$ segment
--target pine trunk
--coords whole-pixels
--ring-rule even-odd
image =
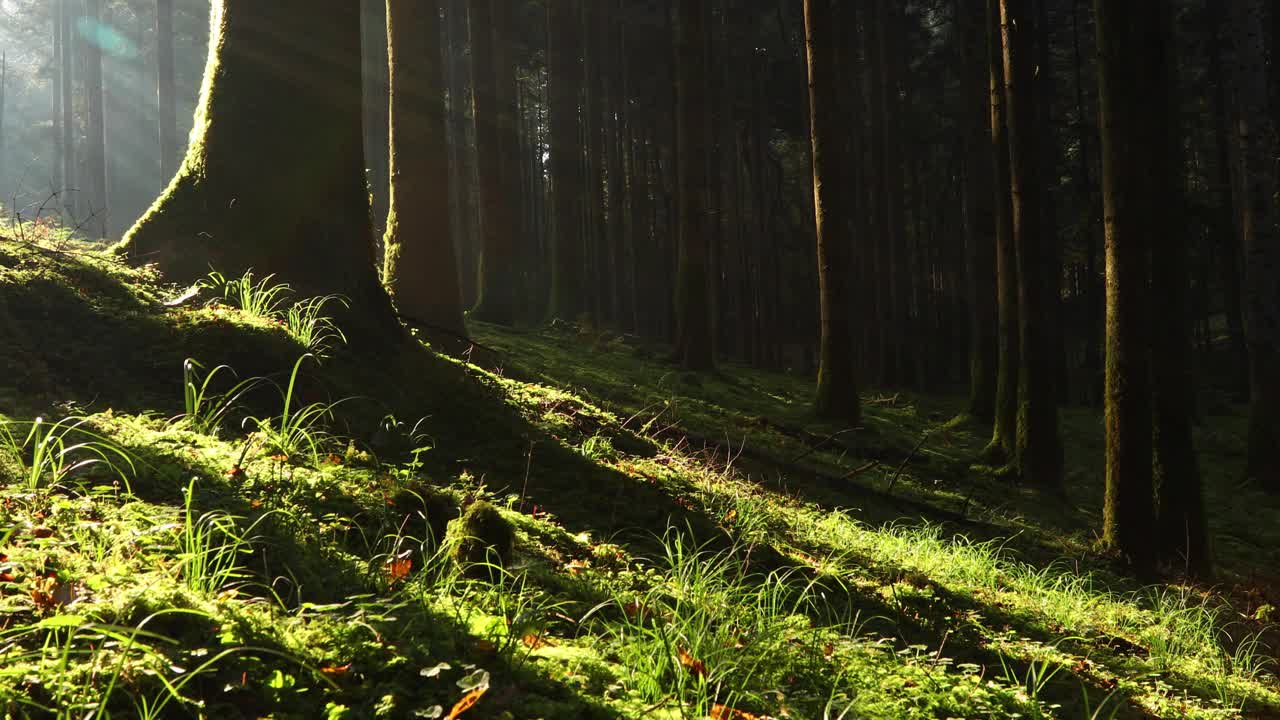
[[[997,369],[993,437],[985,454],[993,461],[1013,460],[1017,436],[1019,346],[1018,335],[1019,322],[1017,257],[1014,243],[1006,107],[999,0],[988,0],[988,53],[990,108],[990,146],[995,171],[993,196],[996,251],[995,256],[997,300]]]
[[[157,84],[157,95],[159,111],[159,138],[161,185],[167,185],[177,172],[179,159],[180,147],[178,134],[175,69],[174,26],[174,0],[156,0]]]

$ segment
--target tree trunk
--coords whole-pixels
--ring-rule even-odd
[[[1229,4],[1229,19],[1234,45],[1234,85],[1239,108],[1235,121],[1243,192],[1240,201],[1240,228],[1244,261],[1244,311],[1252,390],[1247,474],[1270,492],[1280,493],[1280,458],[1275,449],[1280,446],[1280,240],[1276,228],[1274,161],[1276,149],[1275,125],[1268,106],[1268,85],[1263,43],[1264,3],[1260,0],[1237,0]]]
[[[1155,555],[1152,471],[1152,417],[1147,306],[1148,254],[1151,249],[1151,199],[1156,195],[1146,188],[1151,158],[1145,105],[1153,100],[1150,87],[1155,81],[1144,76],[1146,55],[1156,50],[1148,38],[1147,7],[1122,0],[1096,0],[1100,122],[1102,146],[1106,268],[1106,307],[1104,407],[1106,485],[1103,542],[1119,551],[1137,571],[1149,572]]]
[[[375,240],[381,246],[389,211],[389,86],[387,47],[387,31],[386,0],[360,0],[361,16],[363,80],[364,138],[368,192],[370,196]]]
[[[89,176],[88,210],[89,214],[86,227],[100,238],[108,238],[109,228],[105,110],[102,65],[102,51],[96,41],[86,38],[83,44],[85,49],[87,74],[85,80],[87,129],[86,170]],[[101,21],[102,0],[89,0],[86,4],[87,20],[96,28]]]
[[[1062,451],[1059,435],[1053,371],[1052,317],[1046,301],[1044,263],[1046,244],[1040,230],[1042,191],[1035,130],[1036,104],[1034,20],[1029,0],[1000,0],[1010,159],[1010,182],[1013,212],[1013,236],[1017,259],[1019,320],[1018,427],[1015,455],[1016,471],[1024,480],[1046,488],[1062,487]]]
[[[960,67],[965,115],[963,123],[964,174],[961,188],[964,217],[964,231],[969,320],[969,412],[981,422],[994,423],[997,370],[996,283],[995,231],[992,203],[993,165],[989,138],[990,104],[983,99],[989,98],[988,65],[986,51],[985,0],[968,0],[956,7],[960,33]]]
[[[470,26],[472,69],[474,92],[473,119],[476,129],[478,162],[480,171],[480,213],[481,251],[477,305],[471,314],[475,319],[505,325],[514,325],[516,300],[514,211],[515,195],[512,191],[517,178],[514,93],[514,69],[510,62],[510,14],[513,9],[509,0],[472,0],[470,4]]]
[[[62,196],[61,204],[64,212],[74,217],[78,204],[78,191],[76,151],[74,136],[75,117],[74,112],[73,86],[74,74],[73,67],[74,47],[70,4],[72,0],[59,0],[59,20],[61,24],[61,70],[60,74],[61,88],[61,121],[63,167],[61,192]]]
[[[578,88],[580,84],[578,15],[576,0],[547,0],[548,28],[548,76],[549,92],[550,156],[553,199],[554,231],[551,291],[549,316],[574,321],[585,306],[582,301],[583,267],[583,244],[577,212],[577,200],[582,191],[580,175]]]
[[[451,230],[449,199],[451,182],[446,141],[446,122],[438,8],[434,0],[387,0],[388,54],[390,83],[389,210],[385,240],[384,282],[401,313],[432,328],[457,336],[466,335]]]
[[[1016,249],[1014,244],[1008,137],[999,0],[988,0],[988,42],[991,152],[994,159],[994,190],[993,195],[996,243],[997,327],[997,372],[993,436],[985,454],[993,461],[1013,460],[1017,438],[1019,343],[1018,269]]]
[[[136,263],[155,263],[171,282],[191,282],[202,277],[212,268],[233,277],[253,268],[260,276],[275,272],[279,281],[290,283],[300,297],[337,293],[347,297],[352,307],[339,318],[352,342],[392,343],[403,336],[375,270],[373,236],[364,177],[360,27],[360,7],[345,0],[217,0],[213,3],[211,51],[191,144],[176,180],[128,233],[119,249]],[[273,29],[290,27],[297,42],[283,42]]]
[[[854,372],[852,312],[853,246],[849,231],[852,220],[848,213],[849,188],[846,181],[850,168],[845,167],[846,154],[841,146],[848,119],[841,106],[842,87],[839,81],[838,45],[847,35],[841,31],[845,26],[836,24],[831,0],[805,0],[804,5],[808,70],[813,184],[820,306],[820,341],[818,381],[815,408],[820,417],[844,422],[853,427],[860,422],[860,406]]]
[[[1142,104],[1146,117],[1140,120],[1150,148],[1148,163],[1138,169],[1146,183],[1147,201],[1146,225],[1150,228],[1151,268],[1150,297],[1160,304],[1158,308],[1150,308],[1154,460],[1153,475],[1158,514],[1157,555],[1185,574],[1204,577],[1210,568],[1202,483],[1192,438],[1193,394],[1196,382],[1188,359],[1191,355],[1187,224],[1185,211],[1186,173],[1179,116],[1174,12],[1168,0],[1144,4],[1145,25],[1156,24],[1156,31],[1146,30],[1150,45],[1144,54],[1141,77],[1152,98]]]
[[[157,76],[157,93],[159,112],[159,139],[161,182],[163,188],[177,172],[180,148],[178,134],[175,68],[174,29],[174,9],[173,0],[156,0]]]
[[[679,210],[676,291],[677,336],[676,355],[680,366],[690,370],[707,370],[714,367],[714,361],[708,274],[709,228],[707,213],[707,158],[709,146],[707,117],[705,40],[707,9],[702,0],[676,0],[678,15],[676,33],[678,66],[677,86],[678,204]]]

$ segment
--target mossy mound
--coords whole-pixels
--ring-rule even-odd
[[[451,556],[458,565],[471,575],[492,577],[497,574],[497,568],[506,568],[514,556],[515,531],[513,526],[494,505],[485,501],[478,501],[470,505],[458,519],[450,523],[447,540]]]

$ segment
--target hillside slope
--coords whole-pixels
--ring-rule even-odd
[[[1073,410],[1066,424],[1073,471],[1068,502],[1050,504],[969,464],[983,438],[948,399],[873,393],[864,429],[825,427],[808,417],[806,380],[735,367],[695,376],[668,366],[661,351],[619,338],[561,330],[516,333],[478,325],[469,363],[416,349],[395,357],[367,357],[334,341],[326,354],[285,318],[251,314],[211,292],[167,306],[182,293],[68,240],[0,241],[0,685],[0,709],[10,717],[547,718],[1280,717],[1280,691],[1264,647],[1276,584],[1256,569],[1279,567],[1280,507],[1231,482],[1242,430],[1238,417],[1212,417],[1199,438],[1211,479],[1214,532],[1223,569],[1219,587],[1140,586],[1112,573],[1089,539],[1097,514],[1097,417]],[[474,533],[490,538],[493,565],[476,561]]]

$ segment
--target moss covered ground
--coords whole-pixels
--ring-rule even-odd
[[[711,374],[687,374],[669,365],[665,348],[565,327],[518,331],[472,324],[477,344],[454,359],[420,347],[393,357],[369,357],[336,342],[323,353],[283,316],[249,313],[209,291],[175,304],[184,291],[52,233],[0,240],[0,713],[7,717],[590,718],[1280,717],[1271,628],[1280,582],[1280,503],[1239,482],[1244,416],[1231,406],[1205,416],[1196,436],[1206,476],[1218,575],[1213,583],[1134,583],[1094,546],[1101,498],[1099,417],[1093,410],[1064,411],[1069,474],[1067,499],[1049,501],[972,462],[988,432],[962,415],[960,398],[869,390],[863,428],[819,424],[809,413],[809,379],[729,365]]]

